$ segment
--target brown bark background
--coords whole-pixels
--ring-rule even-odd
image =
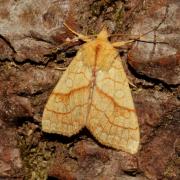
[[[114,180],[175,179],[179,179],[180,159],[179,160],[180,148],[180,68],[180,2],[176,0],[87,0],[0,0],[0,7],[0,179],[57,179],[78,180],[91,179]],[[149,32],[144,38],[144,42],[138,41],[119,50],[126,71],[129,79],[137,87],[131,87],[138,115],[141,133],[141,144],[139,152],[135,155],[130,154],[105,147],[98,143],[86,129],[71,138],[64,137],[60,135],[46,134],[41,131],[41,119],[44,106],[53,88],[64,71],[56,69],[67,67],[80,47],[80,43],[63,44],[67,38],[71,39],[75,36],[63,26],[63,21],[78,32],[85,34],[97,34],[103,26],[107,27],[110,34],[123,33],[137,35]],[[127,40],[129,36],[124,36],[118,37],[112,37],[111,41]]]

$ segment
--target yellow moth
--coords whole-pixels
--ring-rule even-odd
[[[96,39],[93,40],[86,36],[77,33],[68,27],[72,32],[76,34],[78,38],[86,42],[79,50],[77,54],[60,79],[50,96],[44,110],[42,120],[42,130],[49,133],[55,133],[67,136],[71,136],[79,132],[85,126],[95,137],[100,143],[118,150],[121,150],[133,154],[138,151],[140,137],[138,121],[128,81],[127,77],[124,71],[120,57],[116,48],[133,41],[109,43],[108,38],[108,32],[104,29],[98,34]]]

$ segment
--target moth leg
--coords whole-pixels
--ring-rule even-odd
[[[137,88],[137,87],[132,81],[128,79],[128,81],[129,85],[130,85],[135,88]]]
[[[55,68],[57,70],[64,71],[68,68],[66,67],[59,67]]]
[[[92,41],[91,40],[89,37],[82,34],[78,33],[71,28],[65,23],[63,23],[66,28],[67,26],[67,30],[68,29],[74,34],[78,36],[78,38],[86,42]]]

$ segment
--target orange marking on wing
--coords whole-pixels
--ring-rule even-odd
[[[88,104],[89,103],[85,103],[83,104],[77,105],[73,108],[70,110],[66,112],[58,112],[54,110],[50,109],[49,110],[46,106],[45,108],[46,110],[52,112],[56,114],[60,114],[64,115],[69,114],[77,108],[80,107],[82,107]]]
[[[84,86],[74,89],[73,89],[67,93],[62,93],[54,92],[53,91],[51,95],[60,96],[71,96],[71,95],[76,93],[78,91],[83,91],[84,89],[88,89],[90,86],[90,82],[88,85]]]
[[[123,106],[121,106],[113,99],[114,98],[110,96],[106,93],[96,86],[97,92],[104,95],[105,96],[113,102],[114,106],[114,107],[118,107],[122,109],[126,110],[130,112],[135,112],[135,109],[131,109]]]
[[[109,123],[113,125],[121,128],[124,129],[137,130],[138,128],[139,127],[133,128],[121,126],[112,122],[105,112],[102,110],[101,110],[98,108],[93,104],[91,105],[98,111],[103,113],[107,119]]]
[[[99,54],[100,51],[102,46],[100,45],[102,44],[97,44],[96,48],[95,49],[95,67],[96,65],[96,64]]]

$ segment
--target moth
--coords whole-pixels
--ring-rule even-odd
[[[138,150],[140,139],[138,120],[129,85],[129,82],[124,70],[119,54],[116,48],[133,41],[134,40],[111,43],[108,39],[108,34],[106,29],[103,29],[94,40],[87,36],[77,33],[68,27],[77,37],[85,42],[81,47],[72,61],[58,82],[51,94],[44,109],[42,120],[42,130],[49,133],[55,133],[70,137],[71,136],[78,133],[82,128],[86,127],[100,143],[106,146],[133,154],[135,154]]]

